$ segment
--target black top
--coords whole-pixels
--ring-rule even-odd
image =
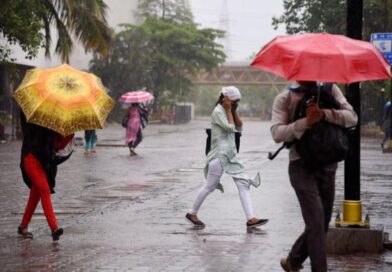
[[[71,154],[65,157],[58,157],[54,151],[53,146],[56,136],[56,132],[46,128],[30,123],[26,122],[26,118],[22,111],[20,117],[21,126],[23,134],[23,140],[21,152],[21,161],[20,165],[24,182],[25,182],[28,187],[31,188],[32,183],[24,169],[23,164],[24,159],[27,154],[31,153],[41,164],[43,169],[44,169],[51,192],[54,193],[55,182],[55,178],[57,173],[57,165],[63,162],[69,158]]]

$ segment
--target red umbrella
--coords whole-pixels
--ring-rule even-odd
[[[140,103],[148,101],[154,99],[154,97],[151,93],[144,91],[130,91],[132,92],[128,92],[122,95],[119,99],[120,102],[131,103]]]
[[[250,65],[275,74],[290,80],[303,81],[315,81],[347,83],[358,82],[368,80],[376,80],[387,79],[391,77],[389,65],[380,51],[374,45],[369,42],[356,40],[340,35],[335,35],[324,33],[311,33],[307,34],[278,36],[263,47]]]

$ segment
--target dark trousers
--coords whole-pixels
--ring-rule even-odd
[[[291,184],[295,191],[300,204],[302,214],[305,224],[305,230],[299,237],[294,244],[289,255],[289,260],[292,265],[299,267],[306,259],[309,255],[311,263],[312,271],[319,272],[327,271],[326,250],[326,234],[328,230],[328,226],[332,215],[335,187],[335,175],[338,164],[333,164],[317,169],[312,169],[303,164],[301,160],[296,160],[289,163],[289,175]]]

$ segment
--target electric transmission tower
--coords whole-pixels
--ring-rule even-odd
[[[225,35],[221,40],[220,38],[220,43],[224,46],[224,50],[227,56],[227,59],[231,59],[231,53],[232,53],[231,49],[230,28],[230,22],[228,8],[227,0],[223,0],[222,2],[221,11],[219,19],[219,29],[225,31]]]

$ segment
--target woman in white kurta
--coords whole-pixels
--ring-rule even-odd
[[[192,208],[191,212],[186,214],[186,219],[196,226],[205,226],[203,222],[198,219],[197,214],[203,202],[208,195],[216,189],[223,191],[223,187],[220,182],[221,177],[224,172],[231,176],[235,182],[239,191],[241,201],[247,220],[246,227],[256,227],[267,223],[268,219],[257,219],[254,214],[250,196],[250,184],[257,188],[260,184],[260,177],[258,173],[252,180],[248,177],[240,160],[238,157],[235,144],[235,132],[242,130],[242,122],[236,110],[241,97],[240,91],[234,86],[223,87],[218,101],[211,117],[211,149],[207,155],[207,159],[206,166],[204,170],[206,182],[200,190]]]

